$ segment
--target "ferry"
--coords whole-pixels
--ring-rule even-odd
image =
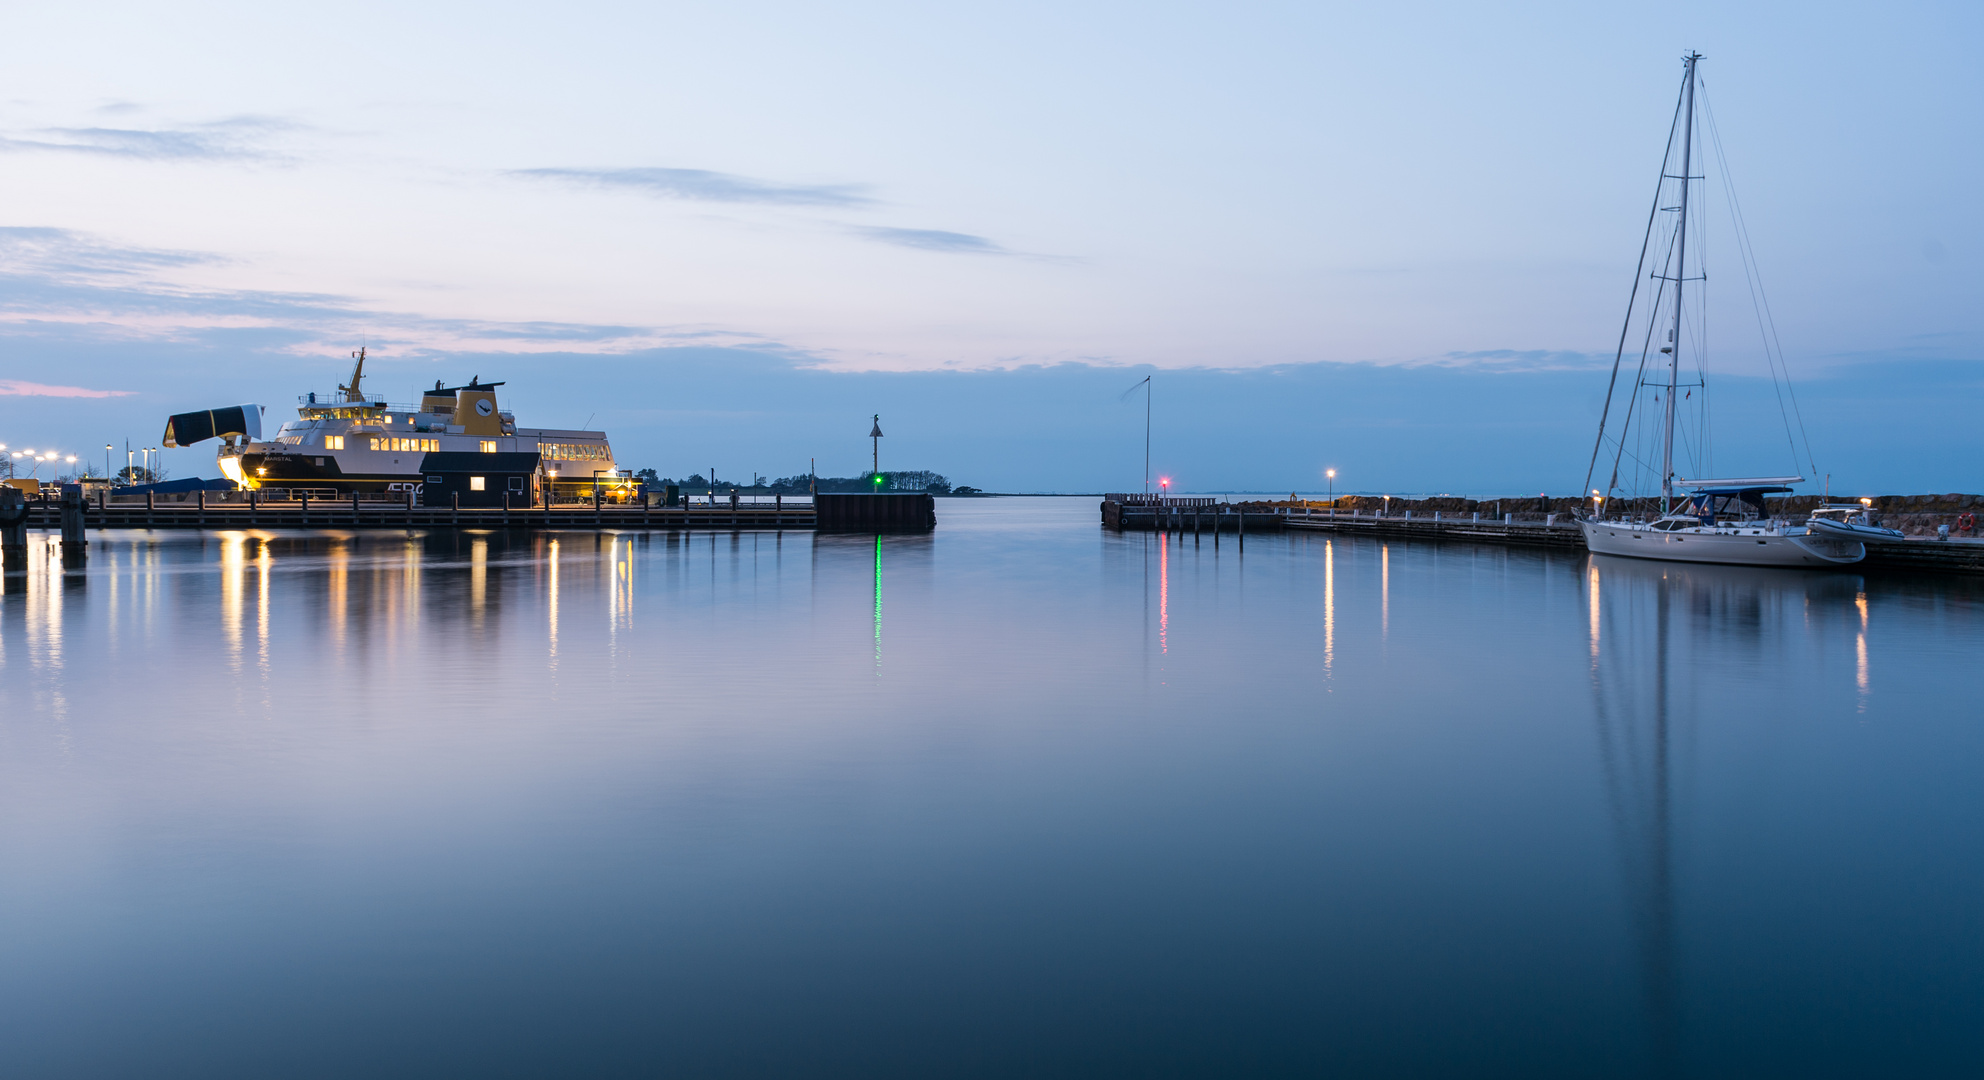
[[[174,415],[167,422],[162,445],[172,448],[220,438],[216,461],[222,474],[242,488],[322,497],[358,493],[412,498],[427,506],[520,506],[599,499],[624,502],[636,493],[631,473],[620,470],[604,431],[519,428],[512,413],[499,405],[497,390],[504,382],[481,382],[478,375],[462,386],[434,385],[416,405],[391,403],[362,389],[366,350],[359,349],[350,380],[333,394],[306,393],[298,398],[297,418],[283,423],[272,438],[262,438],[266,406],[251,404]]]

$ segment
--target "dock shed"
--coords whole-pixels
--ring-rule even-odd
[[[531,505],[536,493],[534,480],[539,467],[539,454],[535,452],[429,452],[422,459],[423,482],[421,503],[425,507],[442,508],[453,506],[458,495],[460,507],[501,507],[507,504],[519,507]]]

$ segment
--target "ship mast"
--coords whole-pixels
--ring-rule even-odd
[[[1683,133],[1683,162],[1677,231],[1677,251],[1674,280],[1674,312],[1667,352],[1669,357],[1662,470],[1662,514],[1671,513],[1674,494],[1673,450],[1676,409],[1675,391],[1677,384],[1681,339],[1683,286],[1686,279],[1685,260],[1689,198],[1692,174],[1691,156],[1697,63],[1702,55],[1691,52],[1686,58],[1685,94],[1686,100]]]
[[[348,402],[362,402],[366,400],[360,388],[366,349],[362,346],[360,350],[353,354],[355,361],[354,373],[348,385],[339,387],[345,394],[344,400]]]

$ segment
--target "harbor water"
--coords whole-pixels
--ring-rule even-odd
[[[941,499],[935,533],[876,537],[760,532],[93,532],[87,572],[65,575],[42,534],[0,600],[0,1075],[12,1077],[684,1076],[1974,1076],[1984,1062],[1984,714],[1972,673],[1984,644],[1984,582],[1666,564],[1538,550],[1289,533],[1196,538],[1101,530],[1094,499]]]

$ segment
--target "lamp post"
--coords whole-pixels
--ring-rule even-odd
[[[1337,471],[1332,468],[1326,470],[1326,477],[1328,481],[1329,500],[1331,504],[1332,509],[1334,509],[1334,498],[1333,491],[1334,479]]]
[[[872,475],[879,477],[879,438],[884,437],[879,427],[879,414],[874,414],[873,419],[873,425],[871,429],[871,434],[873,458],[873,463],[871,471]]]
[[[1603,497],[1598,489],[1592,489],[1591,493],[1593,504],[1593,517],[1597,519],[1600,515],[1600,511]]]
[[[107,481],[111,478],[111,458],[112,444],[106,444],[104,448],[106,453],[106,468],[105,477]]]

